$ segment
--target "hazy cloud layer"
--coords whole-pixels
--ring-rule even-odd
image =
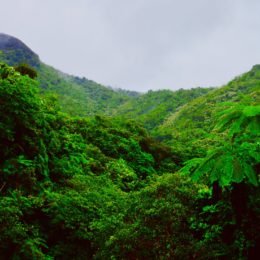
[[[141,91],[167,88],[171,89],[222,85],[235,76],[250,69],[255,64],[260,62],[260,0],[125,0],[1,0],[0,31],[20,38],[40,56],[43,61],[65,72],[89,78],[106,85]]]

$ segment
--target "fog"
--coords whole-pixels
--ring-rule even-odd
[[[42,61],[68,73],[94,80],[105,85],[140,91],[146,91],[150,89],[170,89],[189,88],[199,86],[217,86],[225,84],[234,77],[248,70],[255,64],[260,63],[260,14],[260,1],[254,0],[162,0],[35,0],[1,0],[0,31],[14,36],[20,39],[39,55]]]

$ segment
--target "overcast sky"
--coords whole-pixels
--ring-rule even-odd
[[[23,41],[40,56],[42,61],[67,73],[85,77],[106,85],[140,91],[145,91],[149,89],[170,89],[189,88],[199,86],[219,86],[229,81],[235,76],[248,70],[255,64],[260,63],[260,0],[0,0],[1,7],[0,22],[0,31],[17,37]]]

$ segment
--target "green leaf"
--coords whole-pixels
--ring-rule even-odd
[[[233,169],[233,162],[232,164],[233,159],[232,155],[228,154],[221,156],[221,158],[219,168],[221,170],[220,181],[221,186],[225,186],[229,185],[232,181]]]
[[[260,106],[248,106],[244,108],[243,113],[245,116],[249,117],[253,117],[259,115],[260,115]]]
[[[245,174],[248,178],[249,182],[253,184],[254,186],[258,186],[258,181],[255,173],[251,165],[247,164],[248,163],[243,163],[243,167],[245,172]]]
[[[238,158],[234,158],[233,161],[233,172],[232,181],[238,183],[243,182],[241,181],[245,178],[244,177],[243,169]]]

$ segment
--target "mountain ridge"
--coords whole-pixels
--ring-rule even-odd
[[[32,51],[28,46],[18,39],[12,36],[2,33],[0,39],[0,60],[12,66],[15,66],[21,63],[25,63],[36,69],[38,73],[38,81],[40,82],[40,86],[43,92],[50,92],[57,94],[59,102],[63,111],[73,115],[85,116],[99,113],[110,114],[113,109],[130,97],[122,92],[117,92],[94,81],[83,78],[76,77],[60,71],[40,61],[39,56]],[[93,98],[93,89],[100,94]],[[107,102],[102,102],[102,100],[107,100]]]
[[[232,96],[236,97],[241,91],[239,86],[232,91],[231,83],[239,85],[244,75],[248,75],[250,79],[259,77],[258,73],[260,66],[257,64],[248,72],[236,77],[229,84],[216,88],[208,88],[180,89],[175,91],[167,90],[159,90],[155,91],[151,90],[145,93],[141,93],[122,89],[116,89],[102,85],[84,77],[83,78],[65,73],[41,62],[39,56],[31,50],[28,46],[18,39],[12,36],[0,33],[0,60],[12,66],[25,62],[37,70],[41,89],[43,93],[50,93],[56,95],[59,103],[63,111],[73,116],[92,116],[98,114],[100,115],[120,117],[137,120],[162,141],[168,138],[174,139],[172,133],[183,126],[179,116],[187,111],[191,110],[190,115],[194,109],[193,104],[202,102],[204,104],[207,99],[212,100],[212,96],[217,95],[221,102],[221,94],[223,100],[229,100]],[[252,90],[244,85],[245,93],[249,93]],[[187,125],[183,128],[187,129]]]
[[[170,100],[172,96],[175,97],[181,91],[161,90],[144,93],[133,91],[113,88],[104,86],[88,79],[70,75],[41,62],[39,56],[32,51],[28,46],[18,39],[6,34],[1,34],[0,43],[0,60],[12,66],[18,65],[20,63],[26,63],[33,67],[37,70],[41,89],[44,93],[49,92],[57,94],[59,103],[63,111],[75,116],[89,116],[97,114],[101,114],[109,116],[120,116],[125,114],[128,118],[137,119],[146,125],[150,130],[152,126],[157,126],[168,114],[176,109],[175,99]],[[155,108],[146,110],[149,115],[139,118],[139,111],[135,111],[136,107],[143,103],[149,106],[149,102],[156,100]],[[177,102],[178,106],[198,96],[199,92],[203,93],[210,90],[200,91],[195,90],[184,90],[184,92],[191,92],[190,98],[188,96],[181,102]],[[164,113],[162,118],[154,124],[149,118],[152,115],[158,114],[160,112]],[[128,106],[133,107],[133,113],[127,111]],[[165,103],[165,97],[169,101],[163,108],[161,103]],[[193,96],[192,92],[197,93]]]

